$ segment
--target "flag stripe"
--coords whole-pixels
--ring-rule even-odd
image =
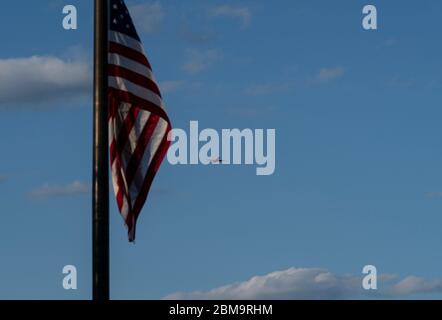
[[[111,158],[115,158],[115,160],[111,160],[112,164],[112,175],[114,188],[116,195],[118,207],[123,216],[127,214],[124,209],[124,203],[126,203],[126,211],[128,208],[128,191],[127,193],[128,186],[123,172],[122,171],[121,160],[122,160],[119,153],[113,153],[115,149],[113,146],[115,145],[112,140],[112,144],[110,150]],[[111,129],[119,125],[114,117],[111,122],[110,127],[111,134],[114,138],[118,133],[118,131],[113,131]],[[111,108],[115,108],[118,102],[111,98],[110,102]]]
[[[150,64],[145,56],[141,53],[137,51],[120,44],[114,42],[110,42],[109,48],[109,52],[112,53],[118,54],[135,61],[143,65],[149,69],[152,70]]]
[[[109,76],[112,76],[122,78],[130,79],[134,83],[153,92],[161,98],[161,94],[158,87],[155,82],[148,78],[132,71],[128,69],[114,65],[109,65],[108,68]]]
[[[148,78],[155,82],[155,80],[154,75],[153,75],[151,70],[142,64],[139,63],[133,60],[127,58],[121,55],[117,54],[110,53],[108,56],[109,62],[110,65],[114,65],[119,66],[132,71],[141,75],[143,75]]]
[[[167,139],[167,136],[164,136],[162,141],[152,161],[153,165],[149,166],[147,173],[145,177],[143,185],[133,206],[133,213],[136,220],[146,199],[148,193],[151,186],[152,181],[162,161],[166,154],[169,147],[170,143]],[[168,126],[168,131],[172,130]]]
[[[144,48],[143,47],[139,41],[122,33],[114,31],[110,31],[109,34],[109,41],[118,44],[120,44],[135,51],[136,51],[145,56]]]
[[[142,184],[143,182],[142,176],[143,178],[147,173],[147,171],[153,160],[153,158],[157,151],[160,146],[162,140],[153,138],[149,142],[145,149],[140,162],[141,164],[137,169],[137,171],[134,176],[134,180],[129,185],[129,195],[133,195]],[[160,118],[154,130],[153,137],[163,137],[168,127],[168,123],[161,119]]]
[[[119,130],[117,133],[117,140],[112,141],[111,148],[111,164],[116,159],[116,155],[121,154],[128,140],[130,132],[135,123],[135,120],[138,115],[139,109],[137,108],[131,108]]]
[[[136,84],[135,83],[124,78],[119,77],[109,76],[108,81],[109,79],[109,86],[117,89],[131,93],[161,108],[163,108],[163,103],[161,97],[156,94],[150,90]]]
[[[120,101],[130,103],[139,107],[143,109],[159,115],[162,118],[168,122],[170,122],[168,117],[165,111],[160,107],[156,105],[149,101],[143,99],[129,92],[112,88],[111,88],[113,96],[117,97]]]
[[[152,70],[124,1],[120,0],[110,0],[110,6],[108,66],[108,87],[109,109],[108,117],[110,158],[112,174],[112,182],[118,208],[128,229],[128,236],[130,242],[135,240],[136,221],[147,198],[150,187],[170,144],[168,137],[172,129],[169,118],[165,110],[160,90],[155,80]]]
[[[133,152],[137,146],[138,142],[142,133],[147,122],[151,116],[151,113],[147,111],[143,110],[140,109],[140,110],[136,124],[132,129],[129,136],[127,148]]]
[[[126,175],[129,187],[132,184],[134,177],[135,172],[140,164],[142,154],[143,154],[147,144],[152,137],[155,128],[159,120],[159,117],[153,114],[149,119],[144,127],[139,139],[138,139],[136,148],[135,149],[131,156],[131,158],[126,169]]]

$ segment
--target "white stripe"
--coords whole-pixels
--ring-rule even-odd
[[[115,160],[112,164],[111,170],[112,172],[112,182],[114,193],[116,198],[121,186],[118,185],[118,173],[120,173],[122,178],[123,184],[122,188],[123,200],[123,204],[120,213],[125,221],[129,213],[129,209],[128,200],[126,196],[127,184],[126,178],[122,169],[117,166],[117,161]],[[113,141],[116,141],[119,134],[119,131],[124,119],[127,115],[131,105],[126,103],[121,103],[117,114],[109,120],[109,145],[111,145]],[[124,165],[124,157],[120,157],[121,161],[123,161],[122,166]]]
[[[128,144],[126,148],[131,151],[132,154],[135,150],[138,143],[139,138],[145,125],[150,117],[151,113],[148,111],[141,110],[138,115],[135,123],[129,135]]]
[[[110,147],[114,139],[116,140],[117,131],[114,124],[115,118],[116,117],[113,117],[109,119],[108,128],[108,132],[109,132],[108,136],[109,142],[109,147]]]
[[[115,195],[117,195],[118,189],[118,170],[120,170],[121,175],[125,190],[129,189],[128,188],[126,177],[123,170],[117,166],[118,161],[114,161],[112,165],[112,175],[114,186]],[[125,193],[123,189],[123,194]],[[119,158],[124,158],[122,157],[121,157]]]
[[[110,41],[123,45],[141,53],[146,56],[144,49],[142,45],[139,41],[124,34],[110,30],[109,33],[109,41]]]
[[[128,217],[129,213],[128,201],[127,200],[125,196],[123,196],[123,206],[121,210],[121,216],[123,217],[124,221],[126,221]]]
[[[133,94],[143,99],[151,102],[164,110],[163,100],[158,95],[150,90],[140,86],[124,78],[118,77],[108,76],[109,83],[109,87],[128,92]]]
[[[119,191],[118,179],[118,175],[117,174],[119,169],[118,168],[116,164],[116,161],[112,166],[112,180],[115,197],[117,197],[117,195]],[[123,205],[120,212],[124,219],[126,220],[127,217],[129,212],[128,201],[128,199],[126,198],[124,190],[122,190],[123,196]],[[126,185],[124,174],[123,176],[123,180]]]
[[[109,63],[109,64],[113,65],[120,66],[127,69],[137,73],[145,77],[146,77],[155,82],[155,78],[151,70],[142,64],[118,54],[113,53],[109,53],[108,57]]]
[[[147,122],[149,118],[151,113],[147,111],[140,111],[138,115],[134,126],[129,134],[128,140],[124,148],[121,157],[122,164],[121,162],[123,172],[126,172],[129,163],[139,141],[138,140],[144,127]]]
[[[124,194],[123,195],[123,205],[120,213],[124,220],[125,222],[129,214],[129,209],[128,200]]]
[[[126,118],[129,113],[131,106],[131,104],[125,102],[121,102],[123,103],[120,103],[118,109],[116,113],[113,117],[109,119],[109,145],[110,147],[114,139],[116,142],[121,128]]]
[[[168,123],[160,117],[159,121],[145,150],[139,166],[135,175],[132,183],[129,190],[129,194],[132,202],[132,206],[133,206],[138,196],[139,191],[142,187],[144,180],[153,158],[157,152],[160,145],[167,131]]]
[[[139,137],[145,125],[149,118],[151,113],[149,111],[141,110],[138,113],[137,117],[134,121],[134,124],[128,136],[128,140],[125,145],[122,151],[121,157],[121,165],[124,171],[126,170],[132,155],[137,145]],[[110,145],[112,144],[113,140],[117,141],[121,128],[124,124],[131,108],[131,104],[126,103],[122,102],[120,106],[116,115],[113,119],[112,117],[113,123],[109,123],[113,130],[110,133]],[[118,116],[118,120],[114,119]]]

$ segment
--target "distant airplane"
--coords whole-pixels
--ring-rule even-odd
[[[210,161],[213,163],[222,163],[222,159],[218,157],[215,158]]]

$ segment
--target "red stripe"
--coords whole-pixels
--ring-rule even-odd
[[[116,196],[117,205],[120,212],[122,211],[124,201],[122,187],[121,189],[120,185]]]
[[[147,196],[154,178],[165,156],[170,145],[170,142],[167,138],[172,127],[168,126],[167,133],[164,137],[162,142],[154,157],[146,175],[144,181],[143,185],[139,193],[132,210],[131,209],[131,214],[135,223],[132,226],[133,229],[129,229],[129,241],[133,242],[135,238],[135,225],[141,210],[147,198]]]
[[[109,148],[110,148],[110,162],[112,166],[112,163],[116,160],[117,156],[116,143],[114,139],[113,139],[111,144]]]
[[[113,177],[118,187],[118,191],[114,190],[116,193],[116,199],[119,210],[121,213],[123,205],[124,197],[126,198],[128,205],[128,210],[131,211],[131,205],[130,198],[125,186],[124,181],[122,174],[121,155],[117,153],[117,151],[115,139],[113,139],[110,148],[110,153],[111,167],[115,160],[116,161],[115,165],[116,169],[116,178],[114,175]],[[119,102],[111,97],[110,96],[109,103],[109,107],[111,111],[110,114],[115,112],[118,108]]]
[[[170,145],[168,138],[171,128],[170,121],[164,109],[152,102],[148,101],[129,92],[108,87],[109,111],[109,120],[115,119],[114,128],[118,133],[118,137],[113,139],[110,146],[111,160],[116,168],[113,178],[118,189],[116,199],[119,210],[122,211],[125,199],[128,205],[128,213],[125,221],[129,234],[129,241],[134,241],[135,237],[136,221],[147,198],[150,187]],[[159,116],[167,122],[167,129],[158,149],[155,153],[144,177],[139,177],[143,182],[139,189],[133,206],[129,193],[124,182],[126,181],[129,187],[134,180],[144,154],[155,129],[159,121]],[[119,66],[112,65],[107,68],[109,76],[121,77],[152,91],[161,97],[160,91],[156,83],[143,75]],[[109,46],[109,52],[120,55],[137,62],[143,65],[151,70],[151,66],[147,58],[144,54],[118,43],[110,41]],[[138,120],[137,115],[142,110],[148,110],[151,114],[138,139],[135,150],[126,150],[129,134]],[[122,101],[132,105],[126,118],[122,119],[118,112]],[[123,162],[129,159],[126,170],[123,169]]]
[[[114,96],[112,93],[112,91],[109,87],[108,89],[108,121],[115,116],[118,111],[118,110],[120,103]]]
[[[108,113],[109,117],[108,121],[108,125],[110,125],[109,122],[111,121],[115,122],[113,124],[114,131],[118,130],[115,127],[116,123],[115,118],[116,115],[118,110],[119,102],[115,99],[113,97],[109,91],[108,95],[109,107]],[[112,164],[116,158],[116,153],[115,138],[116,137],[112,136],[112,141],[109,147],[110,149],[110,163]],[[110,133],[108,134],[112,134],[114,133]]]
[[[110,41],[109,48],[109,53],[113,53],[118,54],[142,64],[151,70],[152,70],[151,66],[145,55],[137,51],[125,46],[115,42]]]
[[[164,120],[170,124],[170,121],[166,113],[162,108],[151,102],[141,98],[129,92],[120,90],[113,88],[108,88],[111,92],[112,97],[122,102],[126,102],[157,115],[164,119]]]
[[[118,187],[118,191],[116,193],[116,199],[117,203],[120,213],[121,213],[123,206],[124,197],[126,198],[128,205],[128,212],[132,211],[131,207],[131,203],[130,198],[128,191],[125,186],[122,174],[122,169],[119,155],[117,155],[117,160],[115,164],[116,168],[116,174],[117,176],[112,178],[115,179],[116,177],[116,182]]]
[[[122,154],[129,138],[130,133],[135,124],[137,117],[139,113],[140,109],[132,106],[129,111],[123,122],[119,124],[117,140],[113,140],[111,146],[110,145],[111,151],[111,165],[115,159],[117,154]],[[117,114],[116,117],[120,117]],[[117,121],[118,123],[118,118]]]
[[[161,97],[160,91],[156,83],[150,79],[138,73],[132,71],[123,67],[115,65],[108,65],[108,75],[111,76],[124,78],[155,93],[156,94]]]
[[[155,115],[151,115],[151,116],[144,127],[137,144],[136,148],[133,153],[127,167],[125,172],[127,184],[129,187],[133,183],[135,175],[140,165],[142,165],[141,162],[142,159],[147,146],[159,121],[159,117]]]

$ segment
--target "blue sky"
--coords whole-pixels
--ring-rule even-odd
[[[390,297],[442,298],[441,249],[442,176],[441,101],[442,47],[440,40],[442,3],[438,1],[370,1],[378,7],[378,31],[366,31],[361,28],[362,8],[368,1],[210,1],[127,1],[163,92],[173,127],[187,129],[191,120],[198,120],[202,128],[276,128],[276,170],[273,176],[256,176],[252,166],[172,166],[164,161],[139,221],[136,245],[128,244],[124,225],[111,196],[111,297],[117,299],[157,299],[179,292],[205,291],[283,270],[297,293],[290,297],[303,297],[302,284],[290,278],[300,270],[300,277],[313,277],[321,270],[348,294],[336,297],[358,297],[362,294],[346,280],[360,277],[363,265],[374,264],[380,273],[396,275],[395,286],[381,283],[383,291],[417,293],[413,295],[394,294]],[[16,0],[2,14],[0,35],[4,42],[0,54],[0,124],[3,155],[0,170],[1,215],[0,235],[0,299],[89,299],[91,295],[91,162],[92,112],[91,107],[92,19],[91,1],[44,1]],[[80,29],[68,32],[62,28],[62,7],[67,4],[77,5]],[[66,291],[61,287],[63,265],[74,264],[78,270],[78,291]]]

